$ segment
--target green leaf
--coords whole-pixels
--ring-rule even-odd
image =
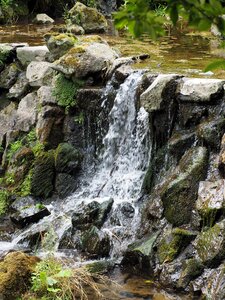
[[[62,277],[60,278],[65,277],[67,278],[72,277],[72,270],[70,269],[64,269],[66,270],[61,270],[59,273],[54,276],[56,277],[60,277],[58,278]]]
[[[54,293],[57,293],[62,290],[58,288],[49,288],[51,287],[47,288],[47,291]]]
[[[47,281],[46,279],[47,285],[51,286],[55,285],[58,281],[51,277],[47,277]]]
[[[211,63],[205,68],[204,72],[212,71],[213,70],[217,69],[221,69],[225,70],[225,59],[221,60],[218,60]]]

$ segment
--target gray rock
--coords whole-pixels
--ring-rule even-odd
[[[0,77],[0,88],[6,89],[10,89],[16,81],[20,71],[16,63],[12,63],[9,65],[1,72]]]
[[[222,175],[223,176],[225,177],[225,133],[222,138],[221,144],[221,148],[219,156],[219,165],[218,165],[220,172]]]
[[[1,145],[7,133],[11,131],[15,125],[16,115],[16,104],[12,102],[9,105],[0,111],[0,143]]]
[[[56,99],[53,95],[53,88],[50,86],[42,86],[38,89],[37,93],[38,99],[39,97],[39,102],[42,106],[51,105],[56,105]]]
[[[60,173],[56,175],[55,185],[55,189],[60,198],[64,199],[66,197],[73,193],[78,187],[78,183],[75,177],[65,173]]]
[[[49,51],[47,47],[48,46],[27,46],[23,47],[17,47],[16,49],[18,61],[19,60],[23,66],[26,66],[33,61],[44,61],[47,55],[48,53],[49,55]]]
[[[52,64],[47,62],[38,62],[32,61],[28,66],[26,72],[26,76],[28,80],[30,85],[34,87],[41,87],[41,86],[50,84],[52,80],[53,74],[53,69],[51,68]]]
[[[162,110],[165,105],[166,105],[164,100],[163,93],[168,84],[175,81],[179,76],[175,74],[160,74],[147,89],[145,92],[141,94],[140,98],[141,104],[148,112],[152,112],[160,110]]]
[[[7,97],[11,99],[11,98],[15,98],[19,99],[26,94],[26,93],[29,89],[29,83],[27,78],[25,72],[24,72],[20,74],[19,75],[16,82],[9,90]]]
[[[97,73],[102,71],[106,72],[107,68],[109,68],[112,63],[117,56],[117,53],[106,44],[94,42],[90,44],[77,45],[71,49],[62,57],[58,61],[53,64],[54,69],[58,70],[68,76],[72,75],[76,78],[80,78],[85,77],[90,74]]]
[[[53,24],[55,21],[50,17],[46,14],[42,13],[43,14],[37,14],[34,20],[33,19],[33,23],[38,24]]]
[[[195,102],[208,102],[217,98],[223,95],[224,91],[223,86],[225,82],[224,80],[216,79],[194,78],[188,79],[190,78],[184,78],[179,84],[177,89],[178,97],[180,101]]]
[[[83,4],[79,2],[77,2],[74,6],[69,12],[69,16],[70,20],[72,23],[77,25],[82,26],[85,31],[85,33],[94,33],[103,32],[107,31],[108,24],[106,19],[101,13],[96,10],[98,9],[88,7]]]
[[[67,31],[73,34],[78,35],[82,35],[86,32],[85,31],[82,26],[80,26],[75,24],[71,24],[66,27]]]

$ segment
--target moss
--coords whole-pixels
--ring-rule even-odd
[[[178,287],[182,288],[186,288],[190,282],[192,280],[201,275],[202,271],[203,271],[204,267],[200,261],[195,258],[190,258],[192,259],[185,260],[182,266],[182,270],[178,283]]]
[[[55,152],[55,163],[56,171],[62,173],[70,173],[74,171],[80,167],[80,165],[82,158],[81,154],[70,144],[68,143],[60,143]]]
[[[6,190],[0,190],[0,215],[2,215],[6,213],[8,206],[9,192]]]
[[[31,184],[32,180],[33,170],[31,169],[20,186],[20,192],[19,190],[18,194],[23,197],[27,196],[31,194]]]

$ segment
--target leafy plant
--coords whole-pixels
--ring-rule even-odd
[[[20,186],[20,191],[18,192],[20,196],[24,197],[30,195],[31,193],[31,179],[32,181],[33,170],[31,169]]]
[[[59,74],[56,79],[55,86],[53,92],[53,96],[56,97],[57,104],[65,108],[66,112],[68,112],[69,108],[75,106],[76,104],[76,97],[78,89],[83,85],[83,81],[78,80],[74,82],[66,78],[61,74]]]
[[[0,215],[4,214],[6,211],[8,206],[8,202],[9,192],[5,190],[0,190]]]
[[[16,154],[17,151],[23,147],[23,144],[21,140],[18,140],[14,142],[9,145],[9,149],[7,154],[7,158],[9,161],[10,162],[15,154]]]

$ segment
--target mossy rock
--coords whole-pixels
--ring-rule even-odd
[[[160,193],[164,208],[164,214],[166,218],[169,222],[175,226],[180,226],[186,224],[190,222],[195,203],[197,199],[198,187],[200,181],[204,180],[207,172],[208,154],[207,149],[203,147],[196,147],[187,151],[184,155],[180,161],[178,166],[173,173],[164,184],[161,189]]]
[[[184,248],[195,238],[196,234],[188,230],[177,228],[172,229],[174,230],[170,230],[166,232],[161,240],[158,245],[157,249],[157,253],[159,261],[161,264],[165,262],[169,262],[173,261]]]
[[[37,157],[34,163],[33,176],[32,174],[31,185],[31,192],[33,196],[46,198],[50,196],[53,191],[54,188],[53,183],[55,174],[54,159],[54,155],[53,151],[47,151],[49,152],[44,152]]]
[[[82,160],[83,157],[82,157],[81,153],[70,144],[68,143],[60,143],[55,152],[55,167],[57,172],[60,173],[76,174],[79,169],[80,169]]]
[[[199,234],[194,242],[194,246],[200,259],[203,264],[207,266],[212,267],[218,266],[221,261],[221,260],[225,258],[225,222],[224,220],[218,223],[217,223],[211,228],[206,231],[202,232]]]
[[[106,31],[108,26],[106,18],[99,12],[98,13],[97,9],[88,7],[83,4],[79,2],[77,2],[73,8],[69,11],[69,15],[70,21],[74,24],[79,25],[83,27],[85,31],[85,33],[93,33],[104,32]]]
[[[41,260],[36,257],[29,256],[21,252],[12,252],[7,255],[4,260],[0,262],[0,300],[13,300],[22,295],[27,289],[31,276],[34,271],[35,265]]]
[[[0,68],[2,64],[3,67],[4,65],[4,64],[13,54],[13,47],[12,47],[9,45],[1,44],[0,47]]]

